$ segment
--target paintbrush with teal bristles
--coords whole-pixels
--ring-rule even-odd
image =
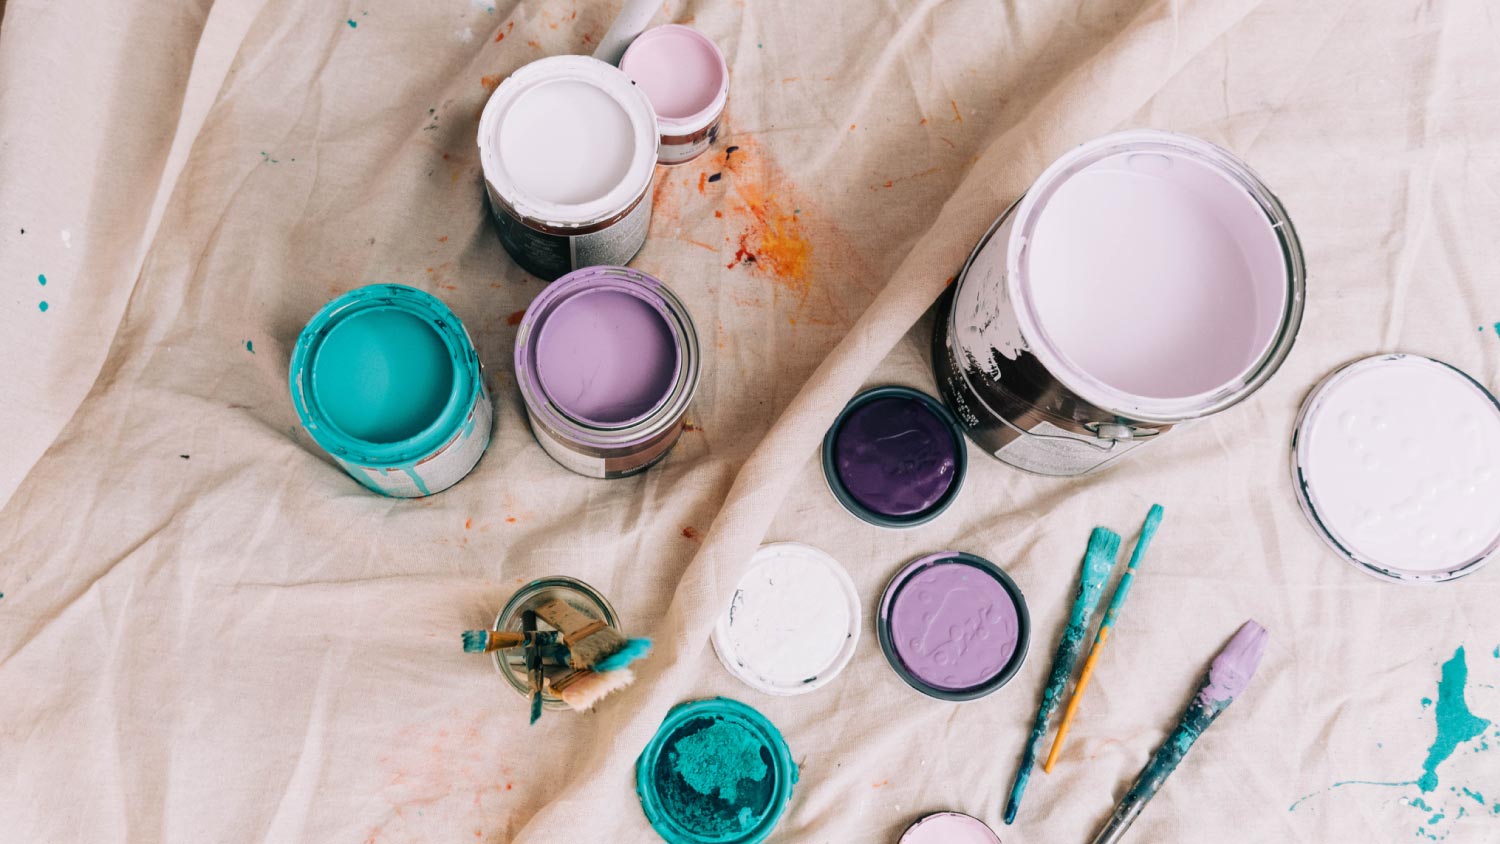
[[[1062,749],[1073,719],[1087,687],[1104,644],[1108,639],[1133,582],[1135,573],[1161,522],[1164,509],[1158,504],[1153,504],[1145,520],[1125,572],[1116,587],[1074,689],[1073,693],[1066,706],[1051,748],[1043,766],[1044,772],[1050,774]]]
[[[1004,822],[1010,825],[1014,821],[1051,716],[1065,688],[1093,613],[1115,563],[1120,544],[1119,534],[1097,526],[1092,532],[1082,564],[1082,572],[1070,617],[1056,651],[1040,705],[1009,794],[1004,813]]]

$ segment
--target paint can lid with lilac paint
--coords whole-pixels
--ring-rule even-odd
[[[943,551],[914,560],[899,571],[887,585],[878,607],[877,632],[881,647],[894,671],[909,685],[928,696],[947,701],[965,701],[983,697],[1001,688],[1020,670],[1029,647],[1030,621],[1024,597],[1015,582],[998,566],[975,555],[954,551]]]
[[[1333,372],[1313,389],[1299,413],[1291,443],[1291,468],[1300,506],[1321,539],[1342,558],[1376,578],[1403,583],[1431,583],[1452,580],[1474,572],[1500,552],[1500,424],[1500,402],[1476,380],[1449,364],[1417,355],[1387,353],[1356,361]]]
[[[923,524],[937,517],[951,505],[960,491],[968,466],[966,443],[957,419],[939,400],[920,391],[906,387],[892,386],[867,390],[851,400],[825,435],[822,450],[823,473],[832,493],[849,512],[864,521],[881,527],[902,528]]]
[[[798,776],[798,768],[780,731],[758,711],[733,699],[715,698],[682,703],[672,709],[636,762],[636,789],[648,821],[667,844],[759,844],[768,838],[783,816]]]

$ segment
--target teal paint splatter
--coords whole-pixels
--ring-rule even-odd
[[[1500,335],[1500,322],[1496,322],[1493,327],[1498,337]]]
[[[47,280],[45,274],[38,274],[38,281],[41,286],[46,286]]]
[[[1423,697],[1420,701],[1422,707],[1425,708],[1431,706],[1433,702],[1431,698],[1427,697]]]
[[[1482,806],[1486,803],[1483,795],[1466,787],[1461,787],[1461,792],[1465,795],[1469,797]]]
[[[348,19],[346,22],[350,28],[357,28],[357,22],[352,19]]]
[[[253,341],[247,340],[245,343],[245,347],[248,353],[254,354]]]
[[[1434,810],[1421,797],[1417,797],[1410,800],[1410,805],[1424,812],[1431,812]],[[1403,783],[1407,785],[1412,783]]]
[[[1418,781],[1418,786],[1424,793],[1433,791],[1439,784],[1437,768],[1452,755],[1459,745],[1482,734],[1491,722],[1473,714],[1468,708],[1464,696],[1468,673],[1464,649],[1461,645],[1449,660],[1443,664],[1438,689],[1438,698],[1435,711],[1437,734],[1423,764],[1424,774]]]
[[[38,306],[40,311],[44,313],[48,310],[49,306],[48,302],[44,301],[40,301]]]
[[[1493,652],[1493,656],[1497,659],[1500,659],[1500,645],[1497,645]]]
[[[278,159],[273,158],[266,152],[262,151],[260,154],[263,160],[263,163],[274,164],[280,163]]]
[[[1417,784],[1415,781],[1402,781],[1396,782],[1356,780],[1337,781],[1329,786],[1307,794],[1297,800],[1289,806],[1288,812],[1295,811],[1301,804],[1312,797],[1340,788],[1352,785],[1365,785],[1391,787],[1397,787]],[[1419,797],[1412,805],[1420,803]],[[1421,808],[1428,809],[1424,803]]]

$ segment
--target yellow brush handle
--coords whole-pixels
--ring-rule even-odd
[[[1067,704],[1055,738],[1043,767],[1045,773],[1050,773],[1062,748],[1073,718],[1086,688],[1100,653],[1109,636],[1110,628],[1104,627],[1099,632],[1097,639],[1085,662],[1072,696]]]

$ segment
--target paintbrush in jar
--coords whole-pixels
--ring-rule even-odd
[[[1049,719],[1064,691],[1092,615],[1115,563],[1120,543],[1119,535],[1105,528],[1095,527],[1091,535],[1082,566],[1078,588],[1068,623],[1059,642],[1040,704],[1008,797],[1003,818],[1006,824],[1013,823],[1047,729]]]
[[[1198,691],[1182,715],[1176,727],[1161,745],[1093,840],[1093,844],[1116,844],[1190,749],[1198,738],[1247,686],[1262,659],[1268,639],[1268,632],[1253,620],[1243,624],[1214,660]]]
[[[640,638],[628,638],[601,619],[593,618],[561,600],[554,600],[538,607],[535,613],[561,633],[563,642],[569,649],[569,664],[576,670],[590,669],[601,672],[620,670],[649,653],[651,640]]]
[[[535,724],[541,716],[543,700],[543,690],[545,683],[540,646],[536,640],[537,628],[537,613],[527,609],[522,616],[523,631],[527,636],[529,641],[525,648],[525,658],[530,690],[530,723]]]
[[[628,667],[604,673],[592,670],[573,671],[556,678],[548,678],[547,690],[561,699],[570,709],[580,712],[588,711],[600,699],[633,683],[635,678],[633,673]]]
[[[462,635],[464,651],[468,653],[486,653],[496,650],[524,647],[530,640],[525,632],[492,630],[466,630]],[[541,631],[535,634],[535,639],[545,652],[550,648],[558,646],[561,635],[555,631]]]

